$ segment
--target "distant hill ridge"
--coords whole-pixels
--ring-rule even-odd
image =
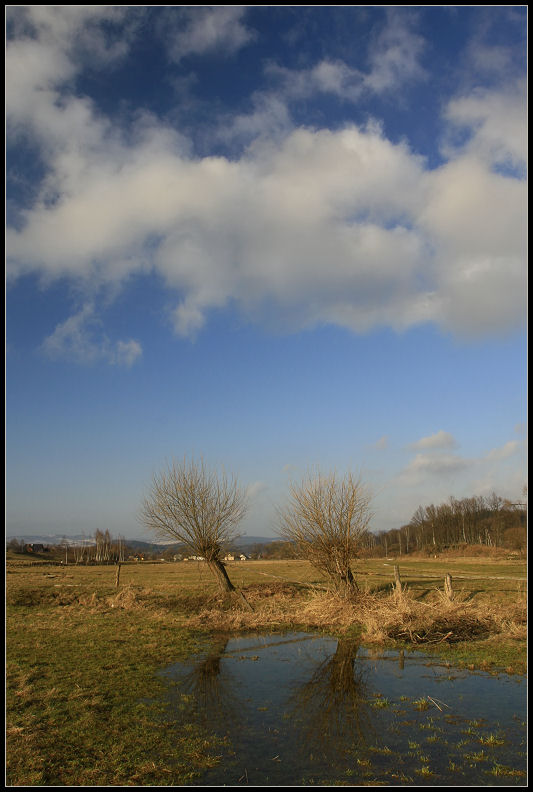
[[[13,539],[29,544],[60,545],[66,542],[70,546],[77,546],[82,545],[95,546],[94,538],[83,535],[66,536],[65,535],[29,535],[7,536],[6,543]],[[156,552],[164,550],[168,548],[182,548],[184,544],[176,542],[155,543],[137,539],[126,539],[123,540],[126,545],[132,549]],[[232,545],[235,549],[248,548],[255,545],[267,544],[277,540],[277,537],[251,536],[243,536],[236,539]]]

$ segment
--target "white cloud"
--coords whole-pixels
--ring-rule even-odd
[[[336,132],[296,129],[273,149],[267,140],[233,163],[223,157],[189,160],[178,135],[156,128],[127,149],[102,135],[100,144],[68,157],[63,152],[49,181],[61,189],[55,202],[38,204],[24,215],[25,227],[7,232],[8,270],[11,275],[37,268],[52,276],[68,275],[112,282],[149,265],[163,274],[170,287],[185,294],[176,315],[176,328],[183,333],[201,328],[206,310],[233,298],[246,311],[256,312],[269,301],[297,327],[325,321],[363,332],[381,323],[400,329],[421,321],[433,321],[461,332],[512,327],[523,312],[523,184],[488,172],[471,162],[455,162],[435,173],[424,172],[423,163],[402,144],[389,143],[376,127],[350,127]],[[148,261],[145,243],[155,237],[161,240]]]
[[[370,54],[370,70],[364,80],[364,87],[376,93],[397,90],[406,83],[427,78],[427,74],[420,63],[420,58],[425,48],[425,40],[414,31],[410,18],[404,12],[400,13],[393,8],[387,11],[388,18],[386,26],[379,36]]]
[[[525,317],[525,293],[526,185],[524,181],[492,172],[491,167],[472,154],[463,154],[427,175],[428,201],[417,220],[432,241],[434,252],[431,264],[434,277],[432,285],[434,290],[433,317],[445,328],[458,334],[476,335],[494,332],[498,333],[517,326],[516,319]]]
[[[365,76],[360,70],[351,68],[348,64],[339,60],[323,59],[314,66],[306,69],[296,70],[282,67],[275,63],[271,62],[266,65],[265,70],[266,76],[279,82],[279,87],[276,97],[286,102],[307,98],[317,93],[332,94],[345,101],[355,102],[360,98],[365,86]]]
[[[62,323],[58,324],[53,333],[45,339],[42,345],[42,351],[50,358],[56,360],[66,360],[86,365],[103,362],[128,368],[142,355],[142,348],[138,341],[131,340],[112,343],[100,328],[100,322],[95,313],[94,305],[88,303],[76,314],[70,317]]]
[[[378,450],[385,450],[388,446],[388,437],[383,435],[380,439],[373,444],[373,448],[377,449]]]
[[[412,449],[428,450],[446,448],[454,448],[457,444],[453,435],[447,432],[441,430],[432,435],[424,437],[410,445]]]
[[[519,452],[525,449],[522,441],[512,440],[497,448],[492,449],[476,457],[466,457],[448,452],[448,448],[457,444],[451,435],[442,431],[424,438],[410,447],[418,451],[399,473],[391,479],[387,487],[392,503],[397,503],[400,511],[404,512],[410,508],[414,511],[417,505],[422,503],[446,501],[451,495],[458,497],[469,497],[474,494],[489,494],[492,490],[505,497],[517,497],[523,486],[525,475],[523,460],[519,458]]]
[[[203,326],[205,322],[205,317],[201,307],[198,305],[185,300],[177,306],[173,313],[173,322],[175,331],[179,335],[193,337]]]
[[[475,69],[489,74],[500,75],[510,70],[512,65],[513,54],[508,47],[497,45],[490,45],[479,42],[473,42],[470,48],[470,58]]]
[[[47,278],[66,276],[89,285],[117,287],[134,273],[154,271],[162,276],[175,299],[174,327],[181,335],[194,335],[204,324],[208,310],[231,301],[250,317],[295,329],[330,322],[363,333],[379,325],[402,329],[428,320],[461,336],[500,332],[520,326],[525,314],[526,183],[494,169],[504,156],[520,161],[519,93],[507,98],[499,92],[463,96],[447,108],[448,121],[471,127],[474,135],[439,168],[433,171],[403,143],[391,143],[377,124],[336,130],[293,128],[285,103],[257,94],[255,112],[226,124],[221,134],[255,138],[244,154],[232,160],[222,157],[192,158],[189,144],[176,130],[145,114],[139,114],[127,138],[98,113],[88,99],[62,90],[82,66],[71,44],[85,17],[94,22],[91,36],[99,32],[97,11],[66,14],[63,26],[59,8],[28,15],[37,33],[9,41],[6,56],[6,101],[9,132],[30,128],[49,170],[34,206],[19,214],[20,226],[6,231],[8,277],[37,271]],[[388,29],[374,46],[391,52],[372,90],[384,89],[402,76],[421,78],[407,47],[414,34],[401,26],[394,32],[392,15]],[[207,19],[225,14],[219,34],[239,26],[243,9],[226,7],[197,12],[189,21],[205,26],[196,46],[214,46],[216,37]],[[342,92],[353,77],[339,62],[322,62],[313,71],[312,87]],[[100,49],[110,57],[121,57],[100,32]],[[414,55],[421,53],[422,41],[415,40]],[[510,121],[499,119],[504,110]]]
[[[508,441],[504,446],[490,450],[486,455],[486,459],[491,461],[507,459],[512,456],[520,449],[521,445],[520,441]]]
[[[250,112],[230,116],[220,119],[212,135],[215,140],[238,146],[247,145],[256,140],[267,140],[273,142],[282,142],[293,129],[293,125],[288,106],[284,98],[272,93],[260,91],[254,93],[252,97],[252,108]]]
[[[420,58],[425,47],[424,39],[414,32],[405,14],[401,16],[391,9],[387,13],[387,22],[369,48],[368,67],[366,71],[349,66],[346,62],[338,59],[324,58],[315,65],[305,69],[296,70],[282,67],[272,61],[266,65],[266,74],[280,83],[281,96],[288,102],[309,97],[317,93],[331,94],[344,101],[357,102],[365,94],[378,95],[395,91],[397,101],[403,88],[411,83],[426,79],[427,75],[420,63]]]
[[[127,341],[117,341],[115,347],[110,356],[110,361],[118,365],[123,366],[128,368],[132,366],[137,359],[142,355],[142,348],[138,341],[132,339]]]
[[[263,481],[256,481],[251,484],[247,486],[246,491],[247,496],[250,500],[254,500],[258,498],[258,496],[264,492],[268,489],[268,485]]]
[[[184,8],[178,15],[174,7],[171,14],[165,14],[164,18],[167,29],[167,49],[170,59],[176,62],[189,55],[199,55],[211,52],[218,52],[227,55],[232,54],[251,42],[255,37],[254,31],[246,27],[242,20],[246,12],[246,7],[230,6],[200,6],[192,8]]]
[[[425,454],[419,453],[413,459],[401,474],[401,478],[411,478],[418,481],[421,477],[430,476],[445,476],[452,475],[464,470],[469,466],[470,462],[463,458],[457,455],[447,454]]]
[[[454,126],[467,128],[472,134],[467,146],[467,151],[494,166],[505,166],[521,169],[524,176],[527,158],[527,138],[526,87],[522,80],[510,84],[503,90],[496,92],[492,90],[474,90],[470,94],[456,98],[448,104],[445,116]]]

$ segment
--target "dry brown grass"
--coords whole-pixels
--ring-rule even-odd
[[[519,597],[513,605],[495,602],[473,601],[458,594],[452,602],[436,590],[433,596],[421,602],[407,590],[399,594],[384,594],[361,593],[356,598],[348,599],[331,592],[311,591],[304,596],[293,587],[281,583],[268,586],[247,587],[246,596],[254,610],[248,613],[236,603],[211,602],[187,619],[189,627],[213,630],[289,629],[297,626],[340,633],[359,629],[363,635],[365,643],[380,644],[398,640],[416,645],[449,644],[475,640],[483,640],[495,636],[524,641],[526,634],[526,600]]]
[[[126,610],[151,609],[156,603],[156,599],[153,595],[155,594],[152,589],[136,587],[129,583],[112,596],[108,597],[101,601],[100,607],[105,609],[106,607],[115,608],[121,608]]]
[[[487,638],[492,635],[503,634],[524,638],[526,627],[526,599],[520,598],[512,605],[491,601],[490,608],[481,600],[473,601],[457,595],[452,602],[437,590],[433,597],[420,601],[406,591],[401,594],[384,597],[369,597],[362,600],[357,620],[363,629],[366,641],[378,643],[391,639],[405,640],[415,644],[445,642],[450,643]]]
[[[290,562],[258,563],[231,567],[232,575],[252,609],[248,610],[236,594],[222,599],[202,566],[172,565],[142,567],[125,567],[121,589],[114,588],[114,569],[56,569],[52,575],[47,569],[15,570],[9,581],[7,600],[11,605],[53,607],[58,619],[72,611],[82,609],[95,614],[113,610],[143,611],[143,618],[159,621],[166,618],[190,628],[205,631],[269,630],[299,628],[342,632],[360,630],[366,643],[381,643],[393,640],[407,641],[413,644],[454,643],[500,636],[515,642],[524,641],[526,636],[526,597],[519,582],[515,595],[503,579],[495,583],[502,591],[475,588],[456,590],[452,602],[428,579],[426,588],[421,595],[416,581],[399,594],[393,593],[389,584],[373,590],[372,584],[350,600],[325,589],[323,580],[317,579],[309,565]],[[416,574],[405,568],[405,575]]]

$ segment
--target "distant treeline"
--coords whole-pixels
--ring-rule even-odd
[[[448,549],[463,546],[476,545],[520,551],[525,551],[527,544],[527,509],[525,496],[521,502],[512,502],[499,496],[493,492],[489,497],[477,496],[459,499],[452,497],[446,502],[437,505],[419,506],[408,523],[396,529],[365,535],[363,546],[372,554],[406,554],[417,551]]]
[[[525,493],[521,502],[512,502],[493,493],[489,496],[476,496],[460,499],[452,498],[438,505],[419,506],[408,523],[398,528],[376,532],[369,530],[362,535],[360,545],[362,556],[372,557],[409,554],[415,552],[435,552],[468,546],[479,546],[523,552],[527,549],[527,510]],[[142,549],[129,546],[123,537],[113,538],[109,531],[96,530],[91,544],[87,542],[77,546],[68,544],[67,539],[63,544],[44,547],[28,545],[14,538],[8,542],[7,549],[19,553],[39,553],[44,550],[48,557],[57,557],[67,563],[113,563],[131,560],[150,560],[163,559],[169,561],[183,560],[185,547],[177,544],[163,549],[148,545]],[[246,550],[248,557],[255,559],[296,559],[299,555],[291,542],[280,540],[252,545]]]
[[[94,563],[98,564],[113,563],[125,561],[133,551],[128,547],[123,537],[114,538],[108,530],[102,531],[98,529],[92,538],[76,544],[66,538],[58,544],[27,543],[16,538],[10,539],[5,548],[12,552],[38,556],[44,553],[48,558],[61,560],[67,563]]]

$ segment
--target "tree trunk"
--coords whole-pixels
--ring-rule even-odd
[[[332,576],[336,590],[343,596],[349,596],[358,592],[359,590],[357,583],[349,566],[346,570],[338,570],[334,572]]]
[[[208,561],[208,565],[215,577],[219,585],[219,587],[222,593],[226,593],[235,591],[235,588],[230,579],[223,563],[218,559],[212,561]]]
[[[234,593],[239,597],[248,610],[253,611],[252,607],[248,602],[241,591],[237,590],[230,580],[224,565],[218,558],[207,562],[210,569],[214,575],[219,585],[220,590],[223,595],[226,595]]]

